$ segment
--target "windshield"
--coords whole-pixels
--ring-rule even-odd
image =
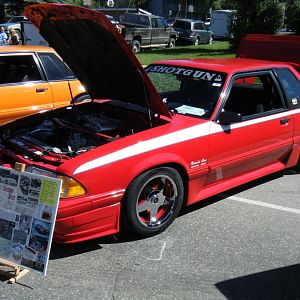
[[[157,90],[170,110],[175,113],[202,118],[209,118],[213,112],[222,91],[227,74],[214,71],[195,69],[183,67],[158,65],[150,65],[145,69]]]

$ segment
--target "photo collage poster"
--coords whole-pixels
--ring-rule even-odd
[[[61,180],[55,178],[23,172],[19,172],[11,169],[0,167],[0,258],[1,258],[26,268],[46,275],[47,267],[54,228],[57,211],[61,185]]]

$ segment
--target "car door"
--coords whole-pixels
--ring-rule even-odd
[[[169,32],[170,31],[166,30],[166,25],[164,21],[160,18],[151,18],[152,30],[152,40],[151,44],[154,45],[165,44],[168,42],[169,38]]]
[[[53,95],[53,104],[55,108],[58,107],[69,105],[72,100],[72,98],[76,98],[78,91],[78,87],[79,83],[75,76],[68,66],[58,57],[56,53],[50,52],[39,52],[38,56],[40,60],[48,81],[51,86]],[[84,92],[83,86],[81,92]]]
[[[51,87],[49,85],[45,80],[38,65],[38,61],[33,53],[6,53],[0,55],[0,92],[1,96],[0,115],[0,123],[1,123],[43,110],[45,110],[53,108],[52,95]]]
[[[299,73],[294,73],[291,69],[287,68],[276,68],[274,70],[281,85],[288,107],[293,115],[294,125],[293,136],[294,142],[294,146],[299,148],[300,142],[300,78]]]
[[[209,164],[211,171],[206,181],[205,185],[209,185],[214,183],[228,180],[236,177],[245,178],[252,172],[263,175],[278,170],[284,166],[284,160],[291,151],[293,144],[293,119],[286,107],[283,100],[282,94],[276,82],[272,71],[263,71],[255,73],[234,75],[231,82],[225,101],[222,105],[211,129],[209,144]],[[220,123],[218,119],[223,110],[241,114],[241,121],[234,123],[225,125]]]

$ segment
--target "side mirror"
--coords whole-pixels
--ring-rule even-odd
[[[229,111],[223,110],[220,115],[219,118],[219,123],[224,125],[228,125],[228,124],[240,122],[242,121],[242,117],[240,113],[233,112]]]

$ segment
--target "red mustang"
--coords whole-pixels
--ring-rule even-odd
[[[299,166],[300,142],[300,37],[250,36],[242,42],[237,59],[192,59],[164,61],[150,65],[144,70],[114,27],[101,13],[79,7],[46,4],[30,6],[25,12],[52,46],[73,70],[95,101],[79,104],[24,118],[1,127],[1,166],[13,167],[16,161],[26,163],[27,171],[60,177],[63,183],[54,236],[55,241],[64,243],[77,242],[118,232],[121,224],[139,236],[150,236],[165,230],[177,216],[182,206],[189,205],[213,195],[268,174],[290,167]]]

